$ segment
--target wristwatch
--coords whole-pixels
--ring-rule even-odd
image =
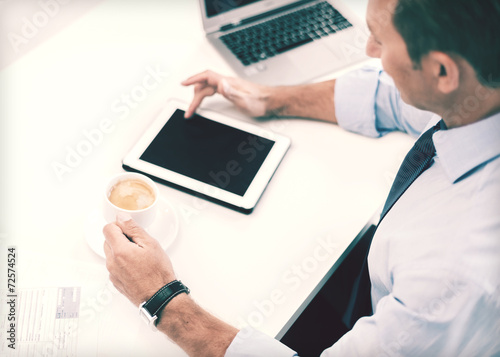
[[[176,296],[181,293],[189,294],[190,291],[181,281],[175,280],[164,286],[157,292],[148,300],[140,304],[139,309],[139,314],[151,328],[153,331],[157,331],[156,325],[158,317],[157,315],[160,310],[172,299]]]

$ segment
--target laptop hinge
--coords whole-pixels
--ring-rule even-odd
[[[264,13],[247,18],[246,19],[236,20],[230,23],[220,27],[219,31],[227,31],[232,29],[238,26],[250,23],[273,15],[290,9],[304,5],[304,4],[312,2],[314,0],[301,0],[284,6],[276,9],[274,9]]]
[[[237,20],[235,21],[234,21],[229,24],[227,24],[223,26],[221,26],[219,30],[222,31],[226,31],[234,28],[242,24],[242,22],[241,20]]]

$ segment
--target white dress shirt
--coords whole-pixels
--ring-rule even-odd
[[[368,260],[372,291],[373,315],[359,320],[352,329],[331,347],[324,351],[323,356],[500,356],[500,112],[474,124],[436,132],[433,137],[437,154],[431,167],[421,174],[395,204],[381,223],[373,239]],[[431,113],[418,110],[402,102],[393,82],[384,72],[374,68],[367,68],[337,79],[335,91],[336,115],[340,125],[347,130],[374,137],[396,130],[404,131],[415,137],[441,119]],[[294,352],[276,340],[251,328],[244,328],[235,338],[225,354],[229,357],[252,356],[297,356]],[[463,104],[464,110],[474,110],[488,93],[483,93]]]

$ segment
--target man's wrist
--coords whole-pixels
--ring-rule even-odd
[[[222,356],[230,345],[237,334],[238,330],[212,315],[202,308],[187,294],[180,294],[159,312],[159,320],[157,328],[182,348],[190,355],[196,356],[201,355],[207,355]]]
[[[168,322],[169,317],[173,318],[175,316],[185,310],[190,310],[194,307],[195,303],[189,295],[185,294],[179,294],[173,298],[170,302],[161,309],[157,313],[158,319],[157,328],[160,329],[160,325]]]
[[[281,86],[277,87],[266,87],[263,97],[265,101],[266,105],[266,117],[276,117],[281,116],[286,114],[287,108],[289,104],[286,102],[290,99],[288,91],[288,87]]]
[[[334,98],[335,80],[328,80],[322,82],[292,86],[266,87],[267,92],[262,96],[266,102],[266,115],[272,117],[272,116],[299,117],[321,120],[336,123]]]
[[[162,287],[146,301],[140,304],[139,313],[150,327],[155,331],[160,312],[168,304],[177,296],[181,294],[189,294],[190,290],[181,282],[177,280],[173,280]]]
[[[190,296],[186,294],[180,294],[171,300],[170,303],[165,306],[158,312],[157,329],[168,335],[171,339],[176,340],[180,337],[180,333],[184,330],[183,326],[188,318],[193,315],[197,315],[197,313],[200,308]]]

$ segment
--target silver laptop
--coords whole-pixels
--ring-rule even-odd
[[[239,76],[263,84],[296,84],[306,82],[318,77],[329,74],[350,65],[367,59],[365,54],[366,32],[364,23],[352,13],[346,5],[338,0],[304,0],[300,1],[284,0],[199,0],[204,30],[208,39],[229,63]]]

